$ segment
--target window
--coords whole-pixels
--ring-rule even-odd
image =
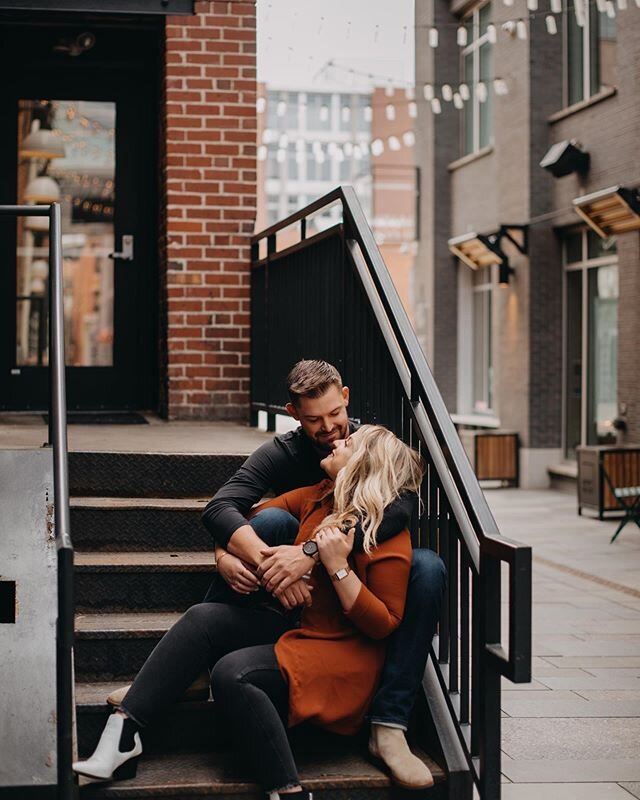
[[[474,412],[483,413],[489,412],[492,407],[492,337],[491,333],[492,321],[492,272],[490,268],[478,270],[473,273],[472,306],[472,334],[473,338],[472,371],[472,408]]]
[[[352,96],[349,94],[341,94],[338,99],[339,105],[339,129],[342,131],[352,131],[352,117],[354,111],[352,101]]]
[[[331,94],[307,93],[307,124],[306,126],[308,130],[330,130],[331,126]]]
[[[355,112],[356,116],[355,126],[358,132],[370,134],[371,130],[371,119],[372,115],[371,102],[371,95],[359,95],[357,99]]]
[[[280,178],[280,164],[278,163],[277,156],[278,148],[276,144],[272,143],[267,146],[267,178]]]
[[[616,441],[612,423],[617,413],[617,337],[618,272],[615,239],[603,240],[590,230],[578,230],[567,233],[564,242],[564,256],[566,273],[564,326],[565,330],[564,377],[564,449],[566,458],[575,459],[576,446],[583,444],[606,444]]]
[[[279,221],[280,217],[281,217],[279,207],[279,195],[267,195],[267,213],[268,225],[272,225]]]
[[[470,91],[470,98],[465,104],[462,114],[463,125],[462,142],[463,155],[473,153],[491,144],[493,132],[492,127],[492,93],[489,88],[492,77],[492,46],[488,38],[487,29],[490,19],[491,5],[487,3],[473,11],[464,21],[467,32],[467,45],[462,51],[461,82],[466,83]]]
[[[289,141],[287,149],[287,165],[288,172],[287,176],[289,180],[298,180],[298,167],[296,143]]]
[[[574,5],[570,2],[566,16],[566,45],[567,61],[566,104],[571,105],[586,99],[598,93],[605,88],[616,86],[616,19],[608,16],[606,12],[599,12],[596,4],[583,2],[584,11],[582,19],[583,25],[578,25],[578,17],[574,11]]]

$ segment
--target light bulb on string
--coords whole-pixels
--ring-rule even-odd
[[[465,102],[470,99],[470,91],[468,85],[465,83],[461,83],[458,90],[460,95]]]
[[[516,22],[513,20],[506,20],[502,25],[503,30],[510,35],[514,34],[516,30]]]
[[[434,95],[434,90],[432,84],[425,84],[423,87],[423,95],[425,100],[429,102],[433,99]]]
[[[585,19],[584,0],[574,0],[574,7],[576,22],[579,27],[584,28],[585,26]]]
[[[257,157],[259,161],[265,161],[267,157],[267,153],[268,149],[267,149],[266,145],[260,145],[257,150]]]
[[[277,151],[276,158],[277,162],[281,164],[282,162],[283,164],[286,159],[286,150],[282,149],[278,149]]]
[[[387,104],[385,107],[385,115],[388,121],[395,121],[396,115],[395,106],[392,104]]]
[[[264,128],[262,135],[262,139],[263,143],[268,144],[274,142],[277,138],[277,134],[272,130],[268,128]]]
[[[534,12],[538,10],[538,0],[527,0],[527,9]]]
[[[486,102],[488,94],[486,84],[481,81],[476,84],[475,90],[476,96],[481,103]]]
[[[279,136],[278,144],[279,148],[284,149],[288,148],[289,139],[286,133]]]
[[[320,106],[320,121],[325,122],[329,120],[329,109],[328,105],[324,104]]]
[[[616,14],[615,9],[615,7],[612,1],[613,0],[607,0],[607,7],[606,11],[608,19],[615,19]]]
[[[260,96],[257,98],[256,105],[256,109],[258,114],[263,114],[266,108],[266,99],[264,96]]]
[[[431,100],[431,104],[432,112],[437,115],[441,113],[442,109],[442,107],[439,98],[435,97]]]
[[[390,150],[395,151],[399,151],[401,148],[401,144],[399,140],[396,136],[393,135],[388,137],[387,142]]]
[[[353,143],[348,141],[343,144],[343,151],[345,155],[345,156],[350,157],[353,153]]]
[[[410,102],[414,100],[415,98],[415,90],[413,86],[407,86],[405,89],[405,96],[406,100]]]
[[[504,5],[508,7],[512,7],[514,4],[514,0],[503,0]]]
[[[353,148],[353,158],[357,161],[363,160],[362,159],[363,155],[361,149],[359,145],[355,145]]]
[[[494,81],[494,91],[496,95],[500,96],[504,96],[508,94],[508,88],[507,84],[505,80],[497,77]]]
[[[555,18],[553,15],[547,15],[545,18],[546,29],[549,34],[553,35],[557,34],[557,26]]]
[[[415,144],[415,133],[410,130],[403,133],[402,138],[404,145],[408,147],[413,147]]]
[[[453,91],[450,85],[444,84],[441,88],[442,99],[447,102],[451,102],[453,97]]]
[[[466,27],[460,25],[457,30],[457,42],[458,46],[465,47],[468,42],[468,36]]]
[[[617,5],[619,10],[622,11],[627,10],[628,7],[627,0],[617,0]]]
[[[277,107],[277,116],[281,118],[285,116],[287,108],[287,106],[286,102],[282,100],[278,102]]]
[[[607,7],[607,0],[596,0],[596,7],[598,12],[602,14],[606,13]]]
[[[346,123],[350,122],[351,116],[351,110],[349,106],[343,106],[341,110],[341,118],[342,122]]]
[[[493,23],[489,23],[486,30],[488,40],[491,44],[495,44],[497,41],[497,34],[496,27]]]
[[[369,143],[365,140],[361,140],[358,145],[360,148],[363,154],[368,154],[370,151]]]
[[[550,0],[550,6],[552,13],[557,14],[562,13],[562,0]]]
[[[453,96],[453,103],[455,108],[461,111],[464,107],[464,103],[461,96],[459,92],[455,92]]]
[[[393,97],[395,93],[395,89],[391,81],[389,81],[389,82],[385,88],[385,96],[389,97]]]
[[[517,38],[521,40],[527,40],[527,29],[526,24],[524,20],[518,20],[516,24],[516,30]]]
[[[417,116],[417,104],[413,101],[411,101],[408,105],[408,114],[410,118],[415,119]]]
[[[435,27],[431,27],[429,31],[428,36],[428,43],[431,48],[437,48],[439,40],[438,31]]]
[[[371,152],[374,157],[380,156],[384,151],[384,142],[379,138],[375,138],[371,143]]]
[[[371,105],[368,105],[364,107],[363,112],[363,117],[365,122],[371,122],[373,117],[373,114]]]

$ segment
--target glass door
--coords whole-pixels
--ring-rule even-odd
[[[67,396],[70,409],[153,409],[157,403],[158,302],[157,97],[159,31],[97,30],[95,49],[77,58],[59,54],[56,45],[62,31],[27,27],[0,31],[0,68],[6,77],[0,85],[0,150],[3,154],[3,168],[0,172],[0,203],[61,203]],[[0,225],[0,409],[39,410],[48,407],[48,219],[34,216]],[[23,63],[20,53],[28,51],[34,57],[24,69],[9,68],[9,64]]]

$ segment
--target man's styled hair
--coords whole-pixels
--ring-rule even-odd
[[[340,374],[334,366],[323,360],[304,359],[297,362],[290,371],[287,378],[287,388],[291,403],[297,407],[301,397],[316,398],[326,393],[333,385],[342,390],[342,379]]]

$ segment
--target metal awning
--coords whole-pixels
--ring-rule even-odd
[[[0,10],[63,12],[110,13],[158,15],[189,15],[194,13],[194,0],[0,0]]]

